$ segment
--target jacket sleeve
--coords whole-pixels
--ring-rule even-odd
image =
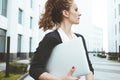
[[[92,71],[94,75],[94,70],[91,62],[89,58],[88,52],[85,40],[83,36],[79,34],[75,34],[77,33],[74,34],[78,37],[81,37],[83,42],[86,53],[86,55],[88,63],[90,70],[91,71]]]
[[[89,58],[88,51],[87,49],[85,40],[83,36],[82,37],[84,46],[86,53],[87,58],[90,70],[93,72],[94,75],[94,70],[91,62]]]
[[[46,72],[45,68],[47,60],[48,60],[52,50],[58,43],[56,38],[48,36],[47,34],[41,42],[40,42],[38,47],[34,53],[34,56],[33,56],[29,71],[30,76],[32,77],[36,80],[38,80],[39,76],[44,72]]]

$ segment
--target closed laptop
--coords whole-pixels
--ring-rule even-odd
[[[62,43],[58,45],[54,48],[50,57],[47,64],[46,68],[48,71],[49,72],[54,75],[61,77],[65,75],[69,72],[73,65],[75,68],[75,72],[74,70],[73,76],[81,76],[89,74],[90,72],[87,60],[85,51],[84,46],[82,40],[82,39],[83,38],[79,37],[77,38],[76,38],[67,42]]]

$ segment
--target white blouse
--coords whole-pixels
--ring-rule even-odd
[[[59,27],[58,32],[62,40],[62,42],[65,42],[71,40],[70,38],[69,40],[69,38],[61,28],[60,29]],[[78,37],[73,33],[72,32],[72,37],[73,39]]]

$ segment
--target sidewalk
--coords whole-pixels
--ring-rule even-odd
[[[5,70],[6,66],[6,64],[7,63],[3,62],[1,63],[0,64],[0,72]]]

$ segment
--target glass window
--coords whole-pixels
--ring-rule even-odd
[[[0,14],[6,17],[7,15],[7,0],[0,0]]]
[[[30,0],[30,7],[33,8],[33,0]]]
[[[21,24],[22,24],[22,21],[23,13],[22,9],[19,8],[18,19],[18,23]]]
[[[32,37],[30,37],[29,42],[29,53],[33,52],[31,51],[32,47]]]
[[[21,51],[21,47],[22,35],[18,34],[18,43],[17,52],[20,53]]]
[[[115,47],[117,53],[117,39],[115,42]]]
[[[6,35],[6,31],[2,29],[0,29],[0,53],[4,53],[5,51],[5,47]]]
[[[117,0],[114,0],[114,4],[116,1]]]
[[[115,15],[115,19],[116,17],[116,8],[114,13]]]
[[[120,3],[118,8],[119,10],[118,13],[119,11],[119,16],[120,14]]]
[[[119,34],[120,32],[120,21],[119,23]]]
[[[31,16],[30,18],[30,29],[32,29],[33,22],[33,18]]]
[[[2,0],[0,0],[0,16],[2,13]]]
[[[117,35],[117,25],[115,23],[115,35]]]

